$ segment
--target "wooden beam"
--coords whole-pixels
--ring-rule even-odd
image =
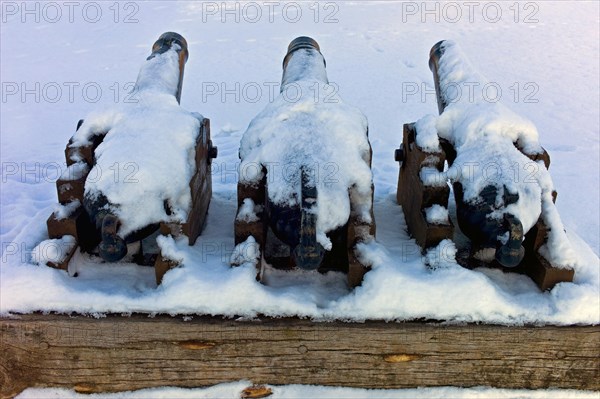
[[[35,314],[12,319],[0,319],[0,382],[2,398],[12,397],[27,387],[63,387],[85,392],[110,392],[162,386],[196,387],[243,379],[262,384],[290,384],[295,383],[374,388],[405,388],[421,386],[488,386],[506,388],[564,388],[600,390],[600,326],[536,327],[511,327],[487,325],[446,325],[438,323],[394,323],[376,322],[354,323],[323,323],[294,319],[262,319],[258,321],[238,321],[196,316],[190,321],[165,316],[149,317],[137,314],[130,317],[110,316],[101,319]]]

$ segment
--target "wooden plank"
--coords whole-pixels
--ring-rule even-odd
[[[56,262],[50,261],[46,262],[46,265],[50,267],[67,271],[68,270],[68,266],[71,259],[75,253],[77,249],[77,243],[75,243],[72,248],[68,249],[68,250],[61,262]]]
[[[57,192],[59,203],[65,205],[75,200],[77,200],[83,203],[84,193],[85,189],[85,185],[87,174],[77,179],[69,180],[57,179],[56,184]]]
[[[16,319],[0,319],[0,382],[2,398],[12,397],[27,387],[65,387],[87,392],[120,391],[162,386],[196,387],[246,379],[258,384],[315,384],[337,386],[382,388],[405,388],[421,386],[487,386],[507,388],[566,388],[600,390],[600,326],[536,327],[510,327],[486,325],[453,326],[436,323],[393,323],[377,322],[353,323],[321,323],[295,319],[266,319],[240,322],[207,317],[196,317],[190,321],[164,316],[150,318],[144,315],[128,317],[111,316],[101,319],[55,315],[26,315]]]
[[[202,231],[206,218],[212,194],[212,179],[210,174],[209,165],[212,161],[209,151],[210,143],[210,119],[204,118],[201,124],[198,136],[196,141],[195,164],[195,174],[190,181],[190,189],[192,200],[192,208],[189,213],[187,221],[182,227],[183,233],[188,237],[189,245],[193,245]]]
[[[79,245],[83,251],[90,251],[98,245],[99,239],[99,235],[95,233],[95,226],[93,226],[88,215],[83,206],[79,206],[71,215],[63,219],[57,219],[53,212],[47,220],[47,225],[48,237],[51,239],[60,238],[66,235],[70,235],[76,238],[78,247]]]
[[[178,262],[169,259],[164,257],[159,253],[156,259],[154,264],[155,270],[155,276],[157,285],[160,285],[165,274],[174,267],[178,266]]]
[[[72,136],[65,149],[66,164],[69,166],[77,162],[84,161],[91,167],[95,164],[95,158],[94,151],[102,142],[108,132],[100,132],[94,134],[90,139],[91,143],[85,146],[71,147],[73,140]],[[80,120],[77,126],[77,131],[84,121]]]

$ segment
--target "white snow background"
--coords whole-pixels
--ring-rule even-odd
[[[237,17],[219,12],[210,16],[200,2],[162,2],[120,3],[117,16],[112,2],[98,3],[102,13],[97,22],[82,17],[83,7],[75,8],[71,22],[68,8],[64,5],[61,18],[41,12],[39,23],[30,15],[9,15],[3,10],[1,29],[1,78],[3,86],[0,130],[2,153],[0,315],[38,311],[95,314],[122,312],[223,315],[228,317],[287,316],[349,320],[381,319],[388,320],[435,319],[453,322],[481,322],[507,324],[596,324],[600,322],[599,267],[599,4],[595,2],[548,2],[522,3],[500,2],[501,14],[481,5],[470,12],[466,5],[457,2],[461,16],[439,3],[441,18],[422,13],[421,3],[412,3],[419,11],[414,15],[400,2],[301,3],[302,14],[296,23],[294,11],[261,7],[261,17],[252,8],[240,9]],[[485,269],[470,271],[437,254],[436,270],[425,267],[418,247],[407,233],[402,211],[395,199],[398,170],[392,151],[400,145],[403,124],[437,112],[432,75],[427,65],[430,47],[442,38],[457,41],[476,69],[502,89],[501,101],[512,110],[534,122],[540,134],[540,143],[549,151],[552,162],[550,170],[558,195],[557,206],[578,259],[574,283],[561,283],[549,292],[541,292],[528,277]],[[213,172],[213,196],[205,230],[192,248],[181,239],[174,248],[184,265],[167,273],[161,286],[155,286],[153,269],[128,263],[101,264],[78,252],[71,263],[77,279],[64,272],[35,264],[32,249],[47,237],[46,220],[57,205],[55,181],[64,167],[64,147],[75,130],[76,122],[91,112],[122,103],[154,41],[165,31],[177,31],[188,40],[190,56],[185,69],[181,106],[211,118],[212,141],[220,148]],[[359,289],[348,290],[344,274],[270,271],[266,285],[257,284],[252,263],[231,269],[239,142],[249,122],[279,91],[282,60],[290,41],[301,34],[315,37],[327,62],[328,79],[339,87],[340,97],[367,115],[373,155],[377,241],[361,248],[373,266]],[[444,253],[452,255],[453,247],[445,242]],[[40,95],[24,94],[23,89],[32,89]],[[143,151],[143,143],[131,152]],[[103,91],[95,101],[98,86]]]

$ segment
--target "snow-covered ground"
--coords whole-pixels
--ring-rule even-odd
[[[374,319],[399,320],[422,318],[514,324],[527,323],[600,323],[599,266],[600,219],[599,208],[599,4],[595,2],[460,3],[372,2],[337,3],[229,3],[226,10],[217,2],[48,3],[2,2],[1,49],[2,62],[1,145],[2,154],[0,312],[4,314],[39,310],[88,313],[127,312],[209,314],[232,316],[296,315],[321,319]],[[552,159],[550,170],[558,196],[557,206],[572,246],[578,254],[575,282],[557,285],[552,291],[541,293],[528,277],[491,270],[467,271],[446,258],[453,253],[452,245],[441,246],[436,270],[427,269],[416,244],[409,238],[401,209],[395,202],[398,167],[392,152],[401,142],[402,124],[437,112],[432,76],[427,64],[430,46],[443,38],[458,42],[477,70],[494,82],[495,89],[485,93],[532,121]],[[45,221],[56,207],[55,181],[64,169],[64,148],[78,120],[93,111],[129,101],[128,94],[155,39],[166,30],[179,32],[188,40],[190,56],[185,71],[181,106],[210,117],[213,143],[219,147],[219,158],[213,163],[213,197],[205,230],[193,248],[181,241],[174,243],[184,266],[170,271],[157,289],[153,269],[125,264],[106,265],[77,253],[71,266],[80,276],[72,279],[65,272],[35,265],[32,249],[47,237]],[[288,42],[300,34],[315,37],[327,62],[327,75],[345,101],[357,107],[368,117],[373,156],[377,241],[361,248],[373,266],[359,289],[349,291],[343,275],[269,271],[266,286],[255,282],[253,265],[231,268],[239,143],[248,124],[279,92],[281,64]],[[119,179],[131,171],[117,164],[109,172]]]
[[[289,385],[287,386],[269,386],[274,394],[268,398],[273,399],[341,398],[350,399],[377,398],[404,399],[424,398],[431,399],[478,399],[482,398],[507,399],[597,399],[597,393],[568,390],[516,390],[496,389],[480,387],[467,389],[451,388],[433,388],[374,390],[302,385]],[[78,394],[73,391],[61,389],[27,389],[19,395],[17,399],[82,399],[86,398],[95,399],[157,399],[161,398],[178,399],[189,399],[212,398],[216,399],[239,398],[242,391],[252,384],[246,380],[232,383],[220,384],[209,388],[197,389],[162,388],[110,394]]]

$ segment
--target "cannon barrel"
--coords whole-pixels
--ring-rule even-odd
[[[83,204],[93,224],[99,232],[100,238],[100,243],[98,247],[99,254],[106,262],[115,262],[121,260],[127,253],[127,243],[138,241],[152,234],[159,228],[159,224],[152,224],[129,234],[125,237],[121,237],[118,232],[121,223],[118,218],[110,209],[111,205],[105,195],[85,195]],[[152,47],[152,52],[145,62],[149,62],[158,55],[166,52],[175,47],[178,54],[179,77],[176,87],[167,87],[180,103],[184,69],[189,54],[186,40],[180,35],[174,32],[166,32],[159,37]],[[144,90],[156,83],[164,91],[164,88],[161,83],[152,81],[153,76],[148,77],[141,71],[136,84],[136,90]]]
[[[437,99],[438,109],[440,114],[442,113],[448,104],[448,102],[444,95],[445,90],[440,88],[439,69],[439,63],[441,58],[444,53],[444,47],[445,41],[440,41],[434,45],[430,51],[429,60],[429,67],[433,74],[436,93]]]
[[[300,171],[300,203],[298,207],[291,208],[285,205],[275,204],[268,200],[268,208],[270,215],[270,224],[274,233],[281,241],[290,246],[295,265],[306,270],[313,270],[318,268],[322,262],[325,250],[317,241],[316,236],[317,215],[311,210],[317,203],[317,188],[309,182],[308,173],[303,167]],[[285,84],[311,75],[324,73],[325,61],[321,53],[319,44],[312,38],[305,36],[300,36],[290,42],[288,49],[283,61],[282,91]],[[310,50],[309,58],[318,57],[322,60],[322,67],[318,59],[315,64],[307,63],[300,63],[290,64],[293,54],[302,49]],[[316,65],[324,71],[312,71]],[[291,72],[288,67],[295,70]]]
[[[152,46],[152,52],[150,56],[148,56],[147,61],[153,59],[156,55],[164,53],[173,47],[173,45],[177,45],[180,48],[176,50],[179,55],[179,78],[176,93],[174,93],[178,102],[180,102],[182,89],[184,70],[185,64],[187,61],[189,54],[187,42],[184,37],[177,33],[173,32],[167,32],[162,34]],[[138,78],[136,86],[140,83]]]
[[[473,203],[465,203],[463,196],[463,186],[456,182],[453,186],[457,207],[457,220],[462,232],[473,242],[486,247],[496,247],[495,258],[503,267],[517,267],[524,257],[524,249],[522,245],[525,233],[521,221],[514,215],[506,213],[501,220],[492,219],[488,217],[495,209],[496,194],[498,189],[493,186],[487,186],[479,193],[480,201]],[[431,48],[429,59],[429,67],[433,74],[439,113],[442,114],[448,105],[453,102],[448,93],[452,83],[457,84],[461,82],[444,82],[440,72],[447,45],[447,41],[440,41]],[[518,195],[509,194],[504,186],[504,198],[505,206],[518,201]],[[452,153],[455,149],[449,149],[449,143],[443,141],[443,145]],[[502,241],[498,237],[507,235],[509,236]],[[449,157],[450,164],[454,161]],[[452,158],[456,156],[455,152]]]

